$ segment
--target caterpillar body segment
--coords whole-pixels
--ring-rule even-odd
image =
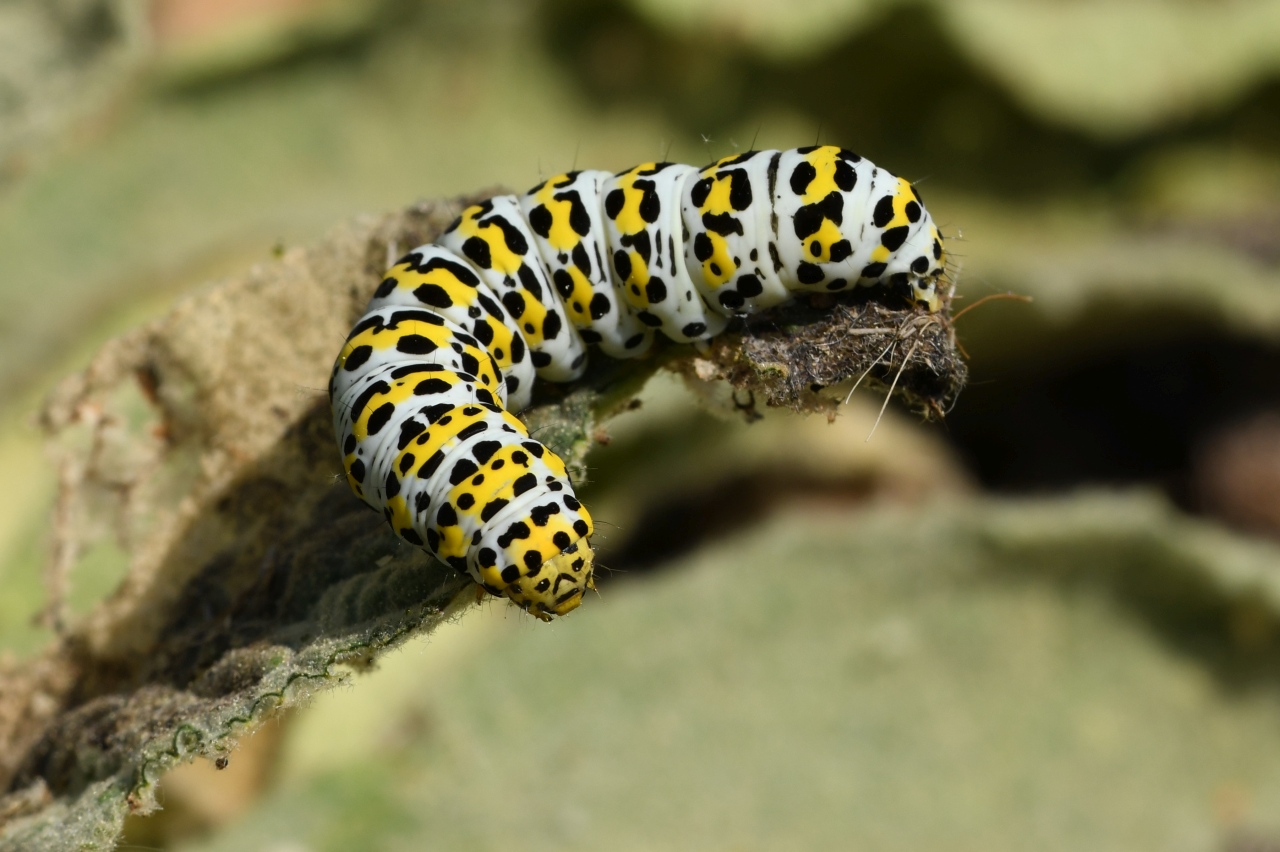
[[[788,290],[836,292],[886,281],[911,285],[915,299],[934,311],[940,306],[936,283],[944,265],[940,238],[912,185],[851,152],[830,146],[781,152],[773,198],[781,273]],[[926,235],[927,250],[922,244],[921,234]]]
[[[732,318],[778,305],[797,292],[833,292],[890,283],[928,311],[938,311],[945,258],[941,237],[912,185],[845,149],[823,146],[735,155],[702,168],[670,163],[645,163],[623,172],[577,171],[550,178],[521,196],[499,196],[466,209],[434,244],[418,247],[392,266],[337,358],[330,384],[334,423],[349,486],[401,536],[545,621],[573,610],[593,583],[592,524],[559,457],[533,438],[515,414],[528,405],[534,380],[573,381],[584,372],[590,344],[614,358],[638,357],[649,349],[657,331],[678,342],[706,341],[722,331]]]
[[[543,182],[519,199],[520,207],[532,230],[543,262],[572,322],[585,342],[598,345],[604,354],[617,359],[636,357],[647,352],[653,341],[653,330],[639,321],[620,298],[613,272],[613,261],[603,221],[603,186],[613,175],[605,171],[590,170],[569,173]]]
[[[518,412],[529,405],[535,373],[528,346],[500,298],[470,265],[448,250],[436,245],[427,245],[416,249],[389,269],[367,310],[372,312],[380,308],[394,306],[414,307],[433,312],[467,331],[489,351],[503,375],[508,407]]]
[[[586,366],[586,347],[575,327],[570,323],[561,299],[555,294],[534,242],[533,234],[523,217],[516,196],[495,197],[466,209],[438,240],[439,245],[466,258],[500,299],[531,351],[531,359],[538,376],[548,381],[567,382],[580,377]]]
[[[779,274],[784,270],[777,249],[777,223],[770,200],[777,179],[780,151],[761,151],[725,158],[701,170],[695,179],[686,181],[682,199],[682,213],[689,235],[685,242],[685,258],[689,274],[706,302],[719,312],[753,313],[789,300],[791,292]]]
[[[728,317],[710,309],[696,289],[685,263],[683,249],[684,222],[680,202],[685,181],[697,171],[694,167],[671,163],[645,163],[612,177],[604,186],[605,228],[622,299],[642,323],[681,343],[706,340],[724,330]]]

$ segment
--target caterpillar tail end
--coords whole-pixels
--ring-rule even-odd
[[[505,593],[516,605],[545,622],[573,611],[581,604],[586,591],[594,589],[594,553],[585,537],[569,548],[549,558],[543,565],[538,579],[514,583],[506,587]]]
[[[942,302],[938,287],[938,282],[936,278],[916,278],[911,283],[913,301],[918,305],[922,305],[931,313],[938,313],[942,307]]]

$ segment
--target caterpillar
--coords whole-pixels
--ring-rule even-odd
[[[334,426],[348,483],[356,495],[385,517],[399,538],[426,551],[544,621],[570,612],[593,585],[592,518],[576,497],[563,461],[531,435],[516,414],[529,405],[534,381],[570,382],[582,376],[591,344],[611,358],[636,358],[648,352],[658,331],[673,341],[699,343],[718,335],[734,317],[766,310],[802,292],[836,292],[871,285],[896,286],[926,311],[938,312],[945,256],[939,232],[911,183],[840,147],[815,146],[781,151],[754,151],[728,157],[702,168],[667,162],[648,162],[622,172],[576,171],[549,178],[521,196],[501,195],[465,209],[434,243],[415,248],[390,268],[337,356],[329,387]]]

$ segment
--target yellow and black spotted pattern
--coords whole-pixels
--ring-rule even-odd
[[[892,286],[928,311],[938,311],[946,258],[940,234],[912,185],[843,148],[819,146],[783,151],[754,151],[723,159],[702,169],[671,163],[646,163],[623,172],[578,171],[552,177],[522,196],[499,196],[465,210],[436,243],[415,249],[391,267],[337,358],[330,384],[334,426],[350,488],[385,518],[397,534],[544,620],[572,611],[592,584],[591,516],[576,498],[563,461],[531,436],[514,413],[528,406],[534,380],[571,381],[583,374],[589,344],[618,359],[646,353],[656,332],[680,342],[705,342],[735,318],[782,303],[801,291],[836,292],[859,286]]]
[[[570,381],[579,377],[586,365],[586,347],[575,328],[568,320],[563,303],[553,292],[531,232],[521,213],[517,199],[510,196],[500,196],[466,209],[438,241],[441,246],[457,253],[470,262],[498,296],[531,351],[531,360],[539,377],[552,381]]]
[[[685,262],[683,247],[684,220],[680,208],[680,198],[684,182],[697,171],[693,167],[669,163],[645,163],[612,178],[603,185],[606,234],[613,249],[612,260],[619,291],[628,307],[643,324],[662,331],[669,339],[685,342],[708,339],[723,330],[727,317],[710,309],[697,294]]]

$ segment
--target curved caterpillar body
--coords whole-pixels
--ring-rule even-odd
[[[573,610],[592,583],[591,517],[575,496],[563,463],[511,413],[527,407],[535,378],[565,383],[583,375],[590,343],[612,358],[632,358],[647,352],[657,331],[678,342],[705,341],[723,330],[730,318],[776,306],[802,291],[831,292],[888,282],[904,288],[926,310],[937,311],[945,257],[939,233],[912,185],[846,150],[824,146],[734,155],[701,169],[673,163],[646,163],[624,172],[578,171],[551,178],[521,196],[500,196],[466,209],[436,242],[413,250],[391,268],[339,354],[329,386],[335,428],[349,484],[359,498],[384,515],[397,534],[544,620]]]

